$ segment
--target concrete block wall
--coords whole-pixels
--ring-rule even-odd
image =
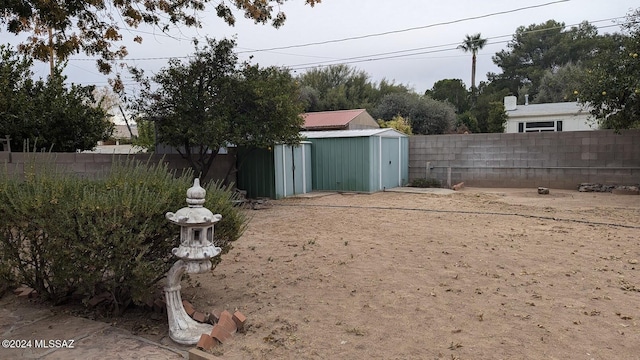
[[[434,178],[440,180],[445,186],[463,182],[468,186],[487,187],[546,187],[564,189],[576,189],[579,184],[587,182],[615,185],[635,185],[640,183],[640,130],[626,130],[616,134],[613,130],[591,131],[493,134],[475,134],[414,136],[410,137],[409,164],[409,181],[418,178]]]
[[[44,161],[55,164],[57,168],[63,171],[78,174],[76,175],[92,178],[97,178],[109,170],[114,162],[119,160],[123,161],[128,158],[138,160],[144,163],[148,161],[152,163],[156,163],[162,160],[167,164],[169,170],[174,170],[179,174],[190,167],[189,163],[179,155],[174,154],[160,155],[138,154],[123,155],[117,154],[71,153],[32,153],[0,152],[0,166],[4,167],[1,171],[5,168],[9,174],[17,174],[21,177],[24,172],[25,167],[36,158],[36,163],[41,163]],[[235,159],[232,155],[218,154],[212,167],[205,181],[212,180],[220,180],[224,178],[229,168],[234,165]],[[230,180],[235,182],[235,175]]]

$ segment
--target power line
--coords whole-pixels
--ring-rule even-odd
[[[327,66],[343,64],[350,64],[402,58],[427,54],[456,50],[459,43],[453,43],[415,48],[372,54],[340,59],[332,59],[329,57],[284,53],[271,50],[315,45],[317,43],[308,43],[310,44],[294,45],[277,48],[252,50],[239,52],[237,53],[257,52],[261,51],[293,56],[312,57],[330,59],[330,60],[292,65],[285,66],[294,71]],[[390,33],[395,33],[465,21],[473,19],[480,18],[532,8],[546,6],[556,3],[569,1],[571,0],[561,0],[548,3],[516,9],[446,22],[407,29],[391,31],[386,33],[372,34],[351,38],[347,38],[322,42],[325,43],[352,40],[360,38],[384,35]],[[124,59],[124,61],[147,61],[177,59],[185,59],[193,57],[193,55],[185,56],[130,58]],[[564,25],[551,28],[539,29],[521,32],[525,34],[553,30],[576,26],[582,23]],[[590,24],[607,21],[612,21],[624,18],[624,16],[613,18],[591,21]],[[490,37],[487,40],[498,39],[508,37],[512,37],[516,34],[503,35]],[[95,61],[95,58],[84,58],[82,59],[68,59],[76,61]],[[620,24],[615,24],[598,27],[596,29],[602,29],[622,25]],[[489,45],[508,42],[509,41],[498,41],[488,43]],[[439,49],[437,48],[449,47],[451,48]]]
[[[260,49],[248,49],[244,51],[237,52],[237,54],[261,52],[272,52],[275,50],[281,50],[293,48],[306,47],[361,39],[411,31],[435,27],[447,25],[501,15],[537,8],[544,7],[558,3],[567,2],[571,0],[557,0],[551,2],[492,13],[464,18],[421,26],[383,32],[330,40],[293,45]],[[163,60],[173,58],[188,58],[188,56],[175,57],[152,57],[128,60]],[[127,29],[131,32],[137,32],[176,38],[165,34],[162,35],[143,31],[135,29]],[[92,59],[69,59],[72,60],[84,61]],[[286,54],[285,55],[303,56],[305,55]]]
[[[265,52],[273,52],[271,53],[293,56],[331,59],[326,61],[289,65],[289,67],[296,68],[308,66],[300,69],[312,68],[314,64],[320,66],[323,64],[331,63],[342,64],[341,61],[353,60],[365,58],[369,60],[363,60],[358,62],[377,60],[378,56],[406,53],[416,51],[451,46],[456,46],[460,43],[448,43],[450,44],[435,45],[423,47],[380,53],[366,55],[349,58],[336,59],[328,57],[286,53],[272,51],[269,49],[262,49],[241,51],[236,53]],[[130,58],[124,59],[130,61],[150,61],[176,59],[186,59],[192,57],[192,55],[184,56],[164,56],[156,57]],[[532,30],[521,33],[527,34],[546,31],[579,25],[580,23],[560,26],[549,28]],[[419,55],[430,53],[455,50],[457,48],[450,48],[437,51],[433,51],[405,54],[404,57]],[[607,21],[611,21],[624,18],[624,16],[593,21],[590,24]],[[495,36],[487,38],[489,40],[507,37],[513,37],[514,34]],[[68,59],[75,61],[93,61],[98,60],[95,58],[84,58],[80,59]],[[619,26],[619,25],[612,25],[597,27],[597,29],[602,29],[610,27]],[[403,56],[393,56],[389,57],[380,58],[380,60],[402,57]],[[504,43],[504,41],[489,43],[490,44]],[[298,45],[293,45],[289,47],[295,47]],[[354,63],[358,61],[353,61],[349,63]],[[561,0],[565,2],[570,0]]]
[[[551,2],[508,10],[470,17],[437,23],[421,26],[370,34],[323,41],[284,46],[253,50],[252,52],[259,52],[304,47],[319,45],[356,40],[387,35],[423,29],[447,25],[474,20],[500,15],[502,15],[530,9],[544,7],[558,3],[567,2],[571,0],[558,0]]]
[[[439,45],[389,52],[372,54],[340,59],[331,61],[315,62],[291,65],[286,66],[294,71],[326,66],[374,61],[414,56],[456,50],[459,43],[451,43],[449,44]],[[528,34],[547,31],[554,30],[575,26],[581,23],[576,24],[565,25],[541,29],[537,29],[523,32],[520,34]],[[511,37],[516,34],[505,35],[490,37],[486,40],[498,39],[507,37]],[[594,21],[590,23],[616,20],[624,17],[612,18]],[[491,45],[509,42],[507,41],[488,42],[487,45]],[[419,51],[430,49],[445,47],[454,46],[456,47],[427,51]],[[606,26],[596,27],[597,30],[620,25],[608,25]],[[408,54],[401,54],[409,52]]]

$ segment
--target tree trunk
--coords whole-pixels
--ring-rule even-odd
[[[475,51],[472,55],[472,76],[471,81],[472,83],[471,86],[473,92],[475,89],[475,84],[476,66],[476,55]]]

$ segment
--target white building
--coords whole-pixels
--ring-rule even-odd
[[[534,104],[516,105],[516,96],[509,96],[504,99],[505,106],[508,116],[508,120],[505,133],[531,132],[562,131],[573,131],[598,130],[597,123],[590,119],[590,114],[588,108],[576,102],[570,102],[539,104]]]

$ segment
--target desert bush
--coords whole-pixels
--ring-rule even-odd
[[[411,187],[430,188],[437,188],[441,187],[441,183],[437,179],[429,178],[419,178],[411,181],[410,185]]]
[[[186,191],[192,184],[191,172],[176,177],[163,163],[144,163],[128,159],[115,164],[100,180],[91,180],[60,172],[50,165],[35,162],[25,165],[24,179],[4,177],[0,191],[0,276],[5,282],[23,283],[37,290],[41,295],[55,303],[63,302],[73,295],[87,300],[98,294],[109,293],[112,312],[119,313],[132,303],[142,303],[150,297],[161,279],[176,260],[171,254],[171,249],[179,245],[179,228],[165,219],[164,214],[186,206],[185,197]],[[214,183],[206,186],[207,194],[205,206],[224,217],[216,226],[215,243],[226,252],[243,231],[246,220],[241,212],[232,205],[234,194],[230,189]],[[219,263],[219,258],[214,258],[214,264]]]

